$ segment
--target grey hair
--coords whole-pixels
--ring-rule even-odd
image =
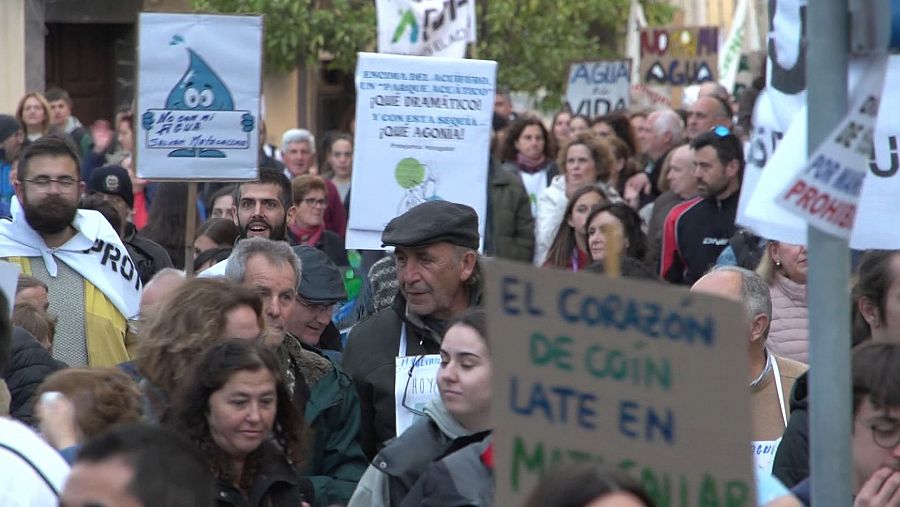
[[[741,277],[741,296],[745,311],[749,319],[753,319],[759,315],[765,315],[771,323],[772,313],[772,304],[770,292],[768,285],[760,275],[753,271],[737,266],[720,266],[713,269],[713,272],[727,272],[738,273]],[[767,336],[769,329],[767,328],[764,336]]]
[[[287,150],[288,146],[293,143],[304,142],[308,144],[312,153],[316,152],[315,136],[311,132],[305,129],[289,129],[282,135],[282,149],[283,151]]]
[[[296,276],[294,286],[298,285],[301,278],[301,261],[291,248],[287,242],[271,240],[257,237],[244,239],[239,242],[227,261],[225,272],[226,277],[240,283],[244,281],[248,260],[254,255],[262,255],[268,262],[279,267],[287,264],[291,266]]]
[[[674,111],[670,109],[663,109],[653,112],[656,116],[653,125],[654,130],[658,133],[671,133],[673,142],[677,143],[681,141],[683,137],[684,124],[680,116]]]

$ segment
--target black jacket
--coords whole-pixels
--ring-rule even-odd
[[[673,208],[666,220],[674,220],[674,229],[665,229],[663,237],[661,275],[669,282],[691,285],[706,273],[715,264],[718,257],[728,245],[736,230],[735,222],[738,206],[739,190],[728,197],[721,201],[714,197],[710,197],[688,201]]]
[[[142,284],[146,284],[157,272],[164,268],[169,268],[174,267],[173,263],[168,253],[162,246],[155,242],[138,234],[135,226],[130,222],[125,225],[125,231],[123,241],[129,254],[139,273]]]
[[[410,321],[405,317],[406,300],[398,293],[391,307],[385,308],[354,327],[349,335],[343,356],[343,370],[351,376],[359,394],[361,413],[360,441],[363,451],[371,460],[386,441],[396,436],[394,383],[395,379],[395,359],[398,353],[402,323],[406,323],[408,348],[405,355],[438,354],[443,330],[435,330]]]
[[[261,470],[256,474],[256,478],[246,496],[232,485],[219,480],[217,487],[217,505],[221,507],[256,507],[260,506],[273,507],[298,507],[303,500],[313,504],[314,495],[312,486],[308,479],[302,477],[285,459],[282,453],[271,443],[263,443],[265,451],[264,463]]]
[[[11,365],[8,371],[3,376],[11,394],[10,416],[15,418],[29,425],[33,423],[33,405],[32,398],[40,385],[47,376],[65,367],[64,363],[54,360],[49,352],[41,346],[33,336],[24,329],[16,326],[13,330]]]
[[[786,487],[791,488],[809,476],[809,440],[808,387],[808,372],[801,376],[795,381],[790,400],[790,418],[775,456],[773,466],[773,475],[784,483]]]

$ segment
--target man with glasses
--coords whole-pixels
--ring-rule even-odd
[[[288,327],[297,304],[297,289],[302,280],[301,260],[286,242],[254,237],[241,240],[228,260],[224,273],[227,277],[257,291],[262,300],[266,326],[264,344],[276,352],[283,376],[295,402],[302,411],[306,422],[314,432],[310,453],[305,461],[303,473],[313,484],[317,501],[322,505],[343,504],[348,501],[367,464],[358,442],[360,413],[359,402],[351,381],[332,361],[290,333]]]
[[[338,362],[342,348],[340,333],[332,321],[332,315],[336,304],[347,299],[347,295],[340,270],[323,251],[313,247],[302,245],[293,247],[303,266],[301,279],[291,315],[287,321],[287,331],[305,344],[323,351]]]
[[[0,257],[19,265],[23,273],[33,276],[47,284],[50,304],[49,311],[59,317],[52,354],[54,358],[75,367],[92,366],[110,366],[129,360],[126,344],[127,319],[137,315],[141,293],[141,283],[139,274],[126,249],[116,233],[99,213],[78,209],[78,201],[85,184],[79,180],[78,157],[73,147],[61,138],[47,137],[32,143],[23,152],[14,184],[17,201],[12,204],[12,221],[0,221]]]
[[[660,266],[660,276],[674,284],[693,284],[713,265],[720,254],[728,245],[736,230],[735,223],[744,165],[743,149],[740,140],[727,127],[718,126],[693,138],[690,144],[693,154],[693,163],[699,196],[675,207],[667,215],[663,230],[662,251]]]
[[[391,306],[382,310],[358,325],[352,330],[345,349],[343,363],[346,370],[352,377],[359,393],[362,410],[362,439],[364,451],[371,459],[387,440],[396,436],[396,381],[406,382],[407,378],[395,379],[396,358],[439,353],[442,334],[451,321],[479,302],[481,291],[478,220],[476,212],[469,206],[443,201],[429,201],[415,207],[389,222],[382,235],[383,246],[393,246],[399,290]]]

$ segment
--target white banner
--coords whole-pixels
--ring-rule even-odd
[[[378,35],[378,53],[464,58],[467,43],[476,41],[475,0],[376,0]]]
[[[180,14],[142,13],[139,18],[137,119],[135,143],[138,176],[149,179],[206,180],[254,180],[258,173],[258,132],[261,86],[262,17]]]
[[[360,53],[356,76],[357,99],[354,162],[352,188],[361,189],[378,199],[351,199],[346,245],[350,249],[381,249],[380,234],[390,220],[418,204],[431,200],[444,200],[470,205],[479,215],[479,229],[483,236],[486,205],[488,157],[497,62]]]
[[[732,23],[727,37],[719,52],[718,71],[718,80],[720,84],[726,88],[729,92],[733,92],[734,87],[744,43],[746,28],[748,5],[748,0],[739,0],[734,12]]]
[[[609,61],[593,61],[575,62],[570,65],[567,84],[566,99],[569,107],[573,114],[579,114],[590,118],[629,108],[630,97],[630,62],[626,60],[613,60]]]
[[[835,127],[826,139],[808,159],[803,170],[798,172],[776,200],[777,204],[819,229],[840,237],[849,238],[852,231],[861,189],[867,172],[867,162],[872,152],[873,131],[878,110],[887,57],[879,57],[865,67],[866,72],[856,90],[849,114]]]

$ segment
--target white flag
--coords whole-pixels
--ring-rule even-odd
[[[733,90],[737,74],[745,38],[748,4],[748,0],[739,0],[734,12],[733,20],[727,37],[719,52],[718,71],[719,79],[719,83],[726,88],[731,93]]]
[[[467,42],[475,42],[475,13],[474,0],[376,0],[378,32],[378,52],[394,54],[459,58],[465,57]]]
[[[641,82],[640,69],[640,56],[641,52],[640,41],[640,31],[647,26],[647,23],[642,6],[638,0],[631,0],[627,27],[626,42],[626,57],[631,59],[631,84],[638,84]]]

